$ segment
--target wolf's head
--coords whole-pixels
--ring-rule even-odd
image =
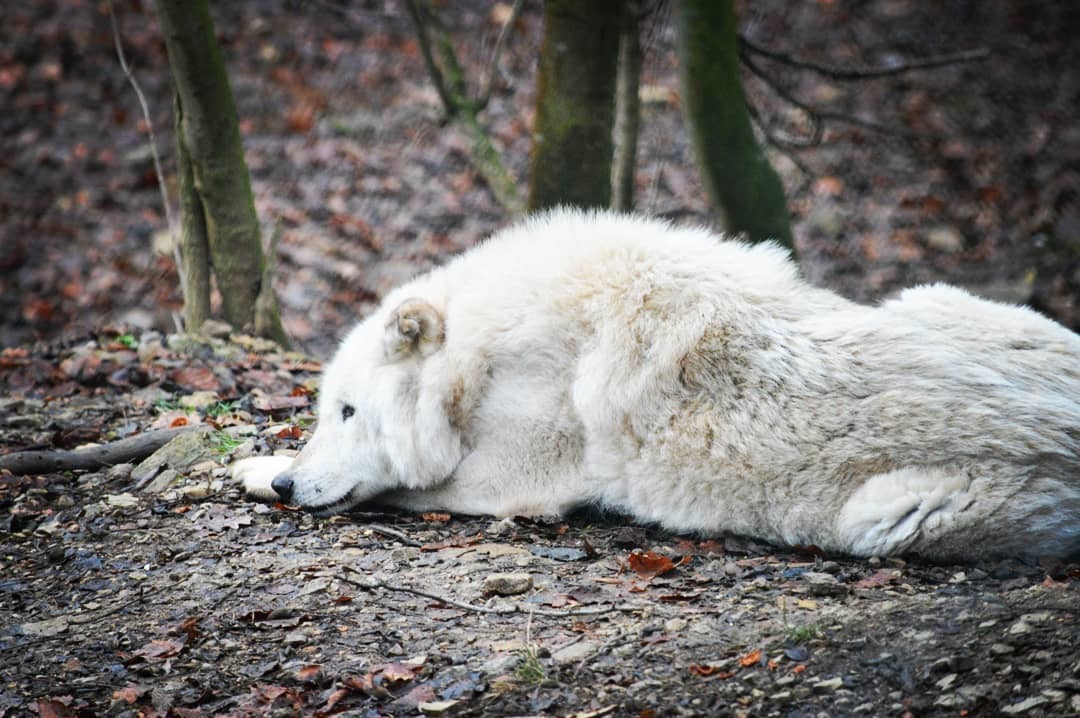
[[[448,417],[445,382],[437,371],[426,370],[444,348],[447,333],[443,313],[427,300],[412,298],[399,303],[391,310],[377,312],[350,332],[324,373],[319,400],[319,420],[315,434],[289,469],[275,478],[271,485],[283,501],[322,513],[337,513],[392,489],[429,489],[448,479],[463,456],[460,434]]]

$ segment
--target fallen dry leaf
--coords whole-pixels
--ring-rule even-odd
[[[877,571],[873,574],[856,582],[853,587],[862,589],[879,588],[895,581],[900,576],[900,572],[892,569],[882,569]]]
[[[447,548],[462,548],[474,545],[482,541],[484,537],[479,533],[472,536],[459,535],[455,535],[441,541],[425,544],[420,547],[420,550],[425,552],[432,551],[436,551]]]
[[[640,577],[650,579],[657,576],[665,574],[673,570],[679,565],[683,565],[689,561],[689,556],[684,556],[677,564],[667,557],[650,550],[643,552],[636,550],[628,554],[627,561],[630,568]]]
[[[704,677],[714,677],[720,679],[725,679],[735,676],[733,672],[721,670],[721,667],[709,664],[691,664],[688,669],[692,674]]]
[[[134,655],[141,657],[147,660],[162,660],[174,657],[180,654],[184,647],[184,643],[176,641],[157,639],[151,641],[139,649],[134,652]]]
[[[761,660],[762,654],[761,649],[755,649],[739,658],[739,664],[743,667],[747,667],[759,664]]]

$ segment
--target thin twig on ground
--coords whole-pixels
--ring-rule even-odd
[[[403,532],[378,524],[367,524],[366,527],[373,532],[388,537],[393,538],[408,546],[417,547],[422,546],[422,543],[412,538]]]
[[[484,606],[472,604],[411,587],[393,585],[349,566],[345,565],[341,567],[347,571],[364,577],[364,581],[357,581],[338,575],[338,579],[350,585],[367,590],[379,589],[410,594],[476,613],[505,615],[518,614],[530,614],[547,617],[564,618],[601,615],[614,612],[638,612],[644,610],[643,606],[619,605],[571,610],[563,610],[527,608],[517,604],[494,606]]]

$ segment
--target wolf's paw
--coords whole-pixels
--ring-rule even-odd
[[[272,480],[279,474],[287,469],[294,461],[293,457],[279,456],[253,457],[240,460],[232,464],[230,471],[233,478],[242,484],[248,497],[258,500],[271,502],[279,499],[278,495],[271,486]]]

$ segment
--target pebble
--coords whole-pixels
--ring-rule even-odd
[[[506,596],[522,594],[532,589],[533,585],[532,575],[525,573],[504,573],[502,574],[491,574],[484,579],[482,591],[488,595],[495,595]]]
[[[512,534],[518,527],[512,517],[507,517],[491,523],[485,530],[485,534],[496,536],[506,536]]]
[[[835,677],[833,678],[820,680],[812,684],[812,686],[815,692],[824,693],[824,692],[833,691],[843,687],[843,679],[840,677]]]
[[[1012,715],[1023,713],[1031,709],[1047,703],[1048,699],[1041,696],[1034,696],[1016,703],[1001,707],[1000,710],[1004,713]]]
[[[947,253],[954,253],[963,249],[964,243],[964,239],[961,233],[955,228],[951,226],[942,226],[930,230],[926,237],[926,242],[928,246],[936,250]]]
[[[801,575],[801,581],[805,584],[807,592],[812,595],[825,596],[841,595],[847,593],[847,586],[840,583],[836,577],[828,573],[820,572],[808,572]]]
[[[551,655],[552,660],[557,663],[576,663],[581,661],[596,653],[601,647],[599,643],[588,641],[580,641],[558,649],[554,650]]]
[[[1013,646],[1001,643],[992,643],[989,648],[990,653],[1001,656],[1011,654],[1014,650]]]

